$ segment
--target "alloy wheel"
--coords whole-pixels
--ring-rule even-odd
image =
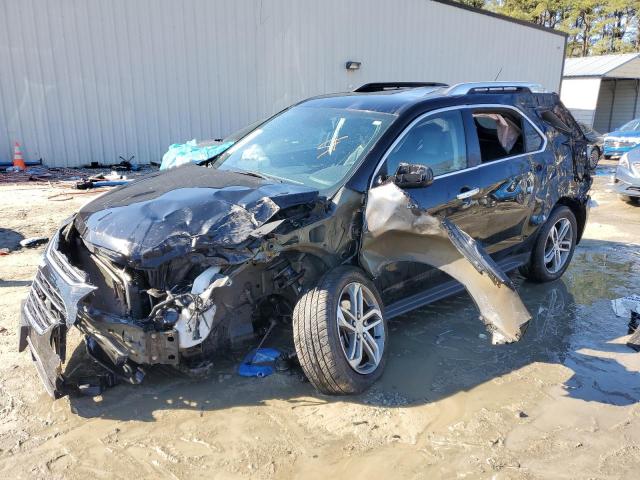
[[[357,282],[353,282],[346,285],[341,291],[336,314],[338,330],[342,350],[351,368],[358,373],[365,375],[375,371],[381,361],[385,345],[385,331],[382,319],[382,313],[376,298],[368,288]]]
[[[564,267],[571,252],[573,239],[573,235],[571,222],[566,218],[560,218],[553,226],[549,232],[546,240],[544,254],[544,260],[545,266],[550,273],[554,274],[558,272]]]

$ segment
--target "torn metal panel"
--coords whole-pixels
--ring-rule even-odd
[[[437,218],[416,207],[405,192],[391,182],[369,190],[365,215],[366,226],[360,256],[362,264],[374,277],[379,275],[383,266],[391,262],[404,261],[424,263],[440,269],[463,284],[479,308],[482,318],[493,334],[493,343],[505,343],[519,340],[524,332],[531,316],[518,295],[509,279],[475,241],[451,222]]]

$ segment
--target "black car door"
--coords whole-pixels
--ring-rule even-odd
[[[542,174],[545,168],[545,153],[546,141],[541,131],[518,110],[507,106],[480,106],[468,109],[464,112],[467,127],[471,132],[468,147],[470,151],[476,151],[478,160],[471,172],[470,184],[465,183],[464,187],[476,193],[467,201],[477,201],[471,217],[454,213],[451,219],[465,230],[465,226],[475,233],[467,232],[481,243],[492,254],[521,243],[528,230],[528,225],[535,206],[535,195],[541,186]]]
[[[490,110],[456,107],[428,113],[415,120],[398,138],[385,156],[382,171],[392,175],[400,163],[428,165],[433,171],[435,178],[430,186],[406,190],[414,202],[422,209],[437,217],[449,219],[489,251],[496,252],[522,240],[523,228],[532,211],[533,195],[537,186],[535,154],[526,154],[524,128],[517,128],[513,119],[506,121],[507,131],[511,126],[515,130],[508,133],[517,136],[507,144],[512,154],[504,153],[502,157],[498,157],[499,150],[494,151],[494,157],[489,156],[489,146],[481,149],[474,114],[481,114],[494,122],[503,121],[499,117],[486,117],[496,112]],[[425,266],[392,264],[389,273],[381,279],[383,290],[390,289],[400,292],[393,286],[392,277],[408,288],[407,278],[418,279],[421,289],[442,280],[442,275]],[[544,141],[540,136],[538,149],[543,148]],[[519,121],[515,111],[513,117]],[[507,109],[499,110],[506,114]]]
[[[426,165],[432,168],[435,176],[433,184],[427,187],[409,189],[408,193],[420,207],[442,218],[448,218],[491,252],[495,252],[522,241],[524,227],[533,210],[534,195],[539,187],[540,175],[536,174],[540,169],[538,154],[544,150],[545,143],[541,133],[517,111],[508,107],[479,106],[475,108],[456,108],[430,113],[417,120],[399,138],[385,159],[386,171],[392,174],[401,162]]]

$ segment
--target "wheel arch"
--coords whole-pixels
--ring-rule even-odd
[[[587,216],[587,208],[585,203],[578,200],[574,198],[568,197],[561,197],[556,204],[556,206],[565,206],[569,208],[575,216],[578,229],[577,235],[576,244],[579,244],[586,226]]]

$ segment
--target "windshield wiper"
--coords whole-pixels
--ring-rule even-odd
[[[242,174],[259,178],[266,180],[275,180],[281,183],[285,183],[282,179],[265,174],[257,172],[239,169],[232,169],[234,170],[229,170],[231,171]]]

